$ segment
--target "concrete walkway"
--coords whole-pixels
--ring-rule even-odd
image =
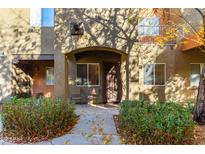
[[[70,133],[60,137],[52,139],[53,140],[36,143],[37,144],[43,144],[62,145],[66,144],[71,145],[92,145],[113,144],[120,144],[120,140],[118,135],[117,134],[113,118],[113,114],[114,115],[118,114],[118,107],[112,107],[105,105],[76,105],[76,112],[80,117],[77,124],[75,126],[70,132]],[[13,143],[8,143],[1,140],[0,139],[0,144],[11,144]]]

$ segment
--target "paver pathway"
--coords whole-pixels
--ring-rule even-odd
[[[52,139],[53,140],[36,143],[37,144],[52,144],[57,145],[61,144],[80,145],[88,145],[92,144],[96,145],[101,144],[120,144],[120,139],[116,131],[116,128],[114,123],[113,116],[114,115],[118,114],[118,107],[109,107],[105,105],[76,105],[76,112],[80,117],[80,118],[75,126],[70,132],[70,133],[60,137]],[[10,143],[5,142],[1,140],[0,140],[0,144],[12,144]]]

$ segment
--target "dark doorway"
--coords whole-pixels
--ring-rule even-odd
[[[103,95],[105,104],[106,103],[119,103],[121,101],[122,93],[122,85],[121,78],[120,67],[120,63],[118,62],[103,62],[103,80],[104,84],[103,89],[104,93]]]

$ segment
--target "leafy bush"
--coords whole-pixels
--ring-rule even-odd
[[[172,102],[156,102],[152,104],[142,101],[125,101],[120,104],[120,111],[119,120],[120,126],[124,131],[124,129],[128,132],[130,132],[133,139],[137,144],[179,144],[190,143],[193,138],[193,132],[194,124],[191,117],[190,113],[188,109],[176,103]]]
[[[52,137],[59,133],[67,130],[71,124],[75,121],[76,117],[74,110],[74,106],[68,102],[63,101],[59,99],[43,98],[37,99],[33,98],[19,99],[14,98],[9,101],[3,104],[2,109],[2,114],[3,128],[4,134],[8,134],[17,137],[23,138],[27,140],[31,140],[35,138],[39,138],[44,139]]]
[[[186,106],[189,112],[193,114],[194,112],[194,102],[190,101],[188,101],[187,104],[187,106]]]

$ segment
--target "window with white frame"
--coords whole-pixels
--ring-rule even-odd
[[[54,85],[54,68],[52,67],[46,67],[46,85]]]
[[[164,85],[165,83],[165,64],[147,64],[145,65],[144,66],[144,84],[147,85]]]
[[[99,64],[95,63],[92,63],[88,64],[77,64],[77,79],[76,84],[79,85],[99,85]]]
[[[200,63],[196,63],[194,64],[190,64],[190,85],[193,86],[197,86],[198,87],[200,80],[200,75],[201,75],[204,64]]]
[[[36,27],[53,27],[54,25],[54,8],[31,8],[30,11],[30,25]]]
[[[139,17],[138,26],[138,35],[141,36],[155,36],[159,35],[159,18],[157,17],[141,17],[140,19]]]

